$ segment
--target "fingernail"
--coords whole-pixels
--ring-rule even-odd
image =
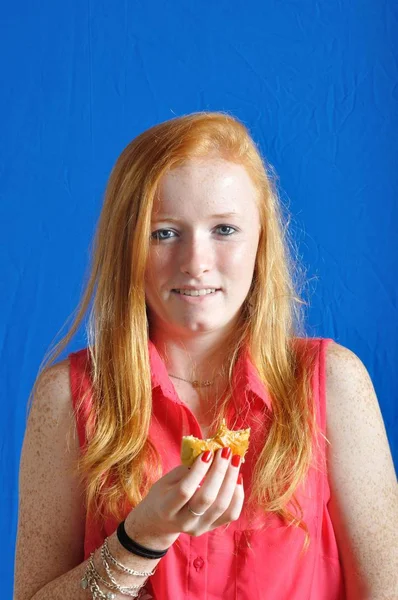
[[[238,477],[237,482],[238,485],[242,485],[243,483],[243,477],[242,473],[239,473]]]
[[[202,456],[202,461],[207,463],[210,462],[212,455],[212,451],[208,450],[206,450]]]
[[[225,459],[229,459],[232,453],[230,448],[229,447],[225,447],[222,449],[221,456],[221,457]]]
[[[241,459],[240,455],[233,455],[233,456],[231,460],[231,464],[235,467],[239,467],[241,460]]]

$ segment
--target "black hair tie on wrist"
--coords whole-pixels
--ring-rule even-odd
[[[145,547],[139,544],[130,538],[126,533],[124,525],[124,520],[119,525],[117,529],[117,537],[122,546],[128,551],[139,556],[150,559],[158,559],[163,557],[167,553],[168,549],[161,551],[152,550]]]

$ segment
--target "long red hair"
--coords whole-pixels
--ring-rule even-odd
[[[316,424],[310,384],[314,359],[310,354],[300,354],[294,339],[305,336],[302,306],[306,303],[299,296],[302,274],[277,192],[274,173],[264,160],[245,126],[233,116],[218,112],[200,112],[172,119],[144,131],[123,150],[111,172],[93,246],[89,277],[73,322],[66,336],[46,355],[39,372],[57,359],[78,329],[88,311],[87,337],[92,366],[93,396],[93,414],[87,430],[89,441],[77,467],[84,481],[88,511],[99,517],[110,513],[121,519],[123,500],[127,497],[132,506],[138,504],[161,473],[159,456],[148,438],[152,405],[151,381],[148,351],[148,323],[145,299],[144,278],[149,246],[152,207],[160,179],[164,174],[189,158],[215,156],[244,165],[257,190],[261,229],[252,286],[241,310],[240,323],[229,342],[230,378],[241,347],[247,344],[254,364],[272,399],[274,418],[262,451],[257,460],[249,502],[291,520],[307,531],[299,504],[293,494],[304,480],[313,457],[313,443]],[[227,393],[213,424],[214,430],[224,416],[230,397]]]

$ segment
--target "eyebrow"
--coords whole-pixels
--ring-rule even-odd
[[[171,217],[167,215],[154,215],[153,221],[167,221],[180,223],[184,220],[172,217]],[[235,212],[229,212],[225,213],[215,214],[209,216],[208,219],[223,218],[227,218],[235,216],[239,216],[239,213]]]

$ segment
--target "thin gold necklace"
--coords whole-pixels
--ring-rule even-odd
[[[169,376],[178,379],[182,380],[191,384],[194,388],[203,387],[207,387],[213,384],[214,380],[212,381],[206,380],[202,382],[195,380],[191,381],[175,375],[169,373]]]

